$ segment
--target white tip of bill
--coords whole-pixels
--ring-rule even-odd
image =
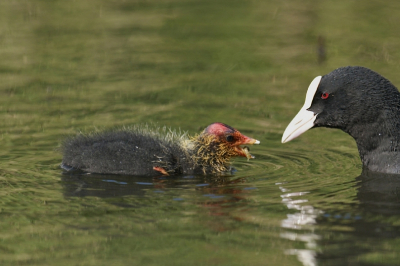
[[[312,127],[316,118],[316,114],[311,111],[306,110],[311,107],[312,101],[314,97],[322,77],[318,75],[311,83],[308,88],[304,105],[303,106],[298,113],[289,124],[285,130],[282,137],[282,143],[285,143],[299,136],[306,131]]]
[[[295,117],[289,124],[283,134],[282,139],[282,143],[285,143],[290,141],[299,136],[303,133],[309,129],[314,126],[314,122],[316,118],[316,114],[313,112],[309,111],[305,109],[301,109],[300,111]]]

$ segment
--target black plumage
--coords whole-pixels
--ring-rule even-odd
[[[400,173],[400,94],[395,86],[388,80],[379,74],[367,68],[355,66],[356,67],[345,67],[337,69],[324,76],[315,78],[308,90],[305,104],[298,114],[288,126],[282,138],[282,142],[287,142],[305,132],[310,128],[321,127],[339,128],[353,137],[356,141],[362,163],[367,169],[378,172],[391,173]]]
[[[213,123],[204,130],[201,134],[190,138],[188,134],[172,131],[165,128],[159,128],[148,126],[138,126],[116,130],[100,132],[87,135],[83,134],[66,139],[62,145],[62,151],[63,155],[62,168],[68,171],[77,169],[91,173],[137,175],[143,176],[189,174],[215,174],[228,171],[230,158],[236,156],[244,156],[249,158],[251,156],[246,148],[242,148],[238,145],[260,143],[253,139],[245,136],[235,129],[221,123]]]

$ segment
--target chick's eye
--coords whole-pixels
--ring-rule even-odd
[[[329,93],[325,92],[321,94],[321,98],[323,99],[327,99],[329,97]]]
[[[226,135],[226,140],[229,142],[233,142],[234,141],[234,137],[232,135],[228,135],[227,137]]]

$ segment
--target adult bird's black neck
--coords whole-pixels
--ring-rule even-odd
[[[376,107],[370,107],[377,110],[372,110],[376,115],[373,121],[368,121],[368,123],[356,123],[344,130],[354,138],[357,144],[361,160],[364,166],[373,171],[392,173],[400,173],[400,167],[394,167],[400,161],[400,136],[398,133],[400,130],[400,111],[396,106],[400,106],[400,97],[396,97],[384,106],[380,105]]]

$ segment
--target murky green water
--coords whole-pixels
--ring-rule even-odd
[[[283,130],[302,105],[307,87],[314,77],[346,65],[362,65],[378,71],[399,86],[400,40],[399,36],[400,3],[396,1],[287,1],[129,0],[63,1],[17,0],[0,2],[0,127],[1,131],[0,192],[0,261],[2,265],[357,265],[398,265],[400,260],[400,178],[393,176],[375,176],[362,172],[355,143],[350,137],[336,130],[314,129],[294,141],[284,145],[279,143]],[[136,177],[83,175],[79,176],[62,175],[59,165],[61,158],[57,148],[64,137],[75,133],[138,123],[153,122],[195,133],[214,121],[224,122],[261,141],[261,145],[251,149],[257,160],[235,160],[236,174],[231,177],[221,178],[186,176],[153,180]],[[326,60],[317,53],[319,35],[325,40]]]

